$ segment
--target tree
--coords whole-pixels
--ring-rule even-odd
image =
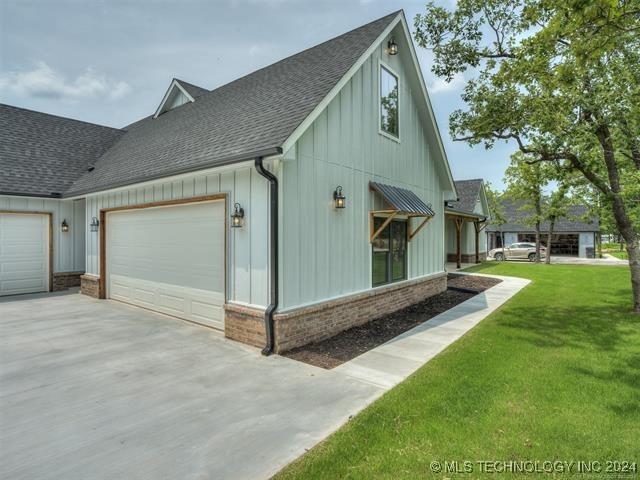
[[[454,12],[427,3],[426,13],[415,17],[415,39],[419,46],[433,49],[434,55],[433,72],[447,80],[464,72],[469,78],[462,96],[468,108],[450,114],[450,130],[455,140],[492,147],[497,141],[512,141],[531,163],[548,163],[578,172],[601,193],[626,244],[630,268],[634,312],[640,313],[640,0],[458,0]]]
[[[491,222],[492,224],[498,227],[498,231],[500,235],[502,248],[504,248],[504,233],[502,228],[507,222],[507,221],[502,203],[500,191],[494,189],[490,183],[486,181],[485,188]]]
[[[550,265],[551,253],[551,247],[552,237],[554,232],[556,220],[561,217],[566,217],[568,214],[568,208],[567,195],[569,188],[569,184],[563,177],[558,183],[558,189],[552,192],[548,200],[545,214],[545,218],[549,223],[549,227],[547,237],[547,254],[545,258],[545,263]]]
[[[541,229],[541,223],[545,218],[543,211],[543,190],[550,180],[548,168],[540,162],[531,162],[529,158],[520,152],[513,155],[511,164],[507,169],[505,173],[505,180],[509,195],[515,199],[524,201],[521,209],[524,214],[522,218],[525,223],[533,226],[535,231],[536,245],[535,262],[540,263]],[[533,209],[529,208],[533,205]]]

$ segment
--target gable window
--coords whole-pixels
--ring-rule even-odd
[[[399,96],[398,77],[383,65],[380,65],[380,131],[399,139]]]
[[[407,275],[407,223],[403,220],[392,220],[385,228],[380,235],[375,238],[372,244],[372,286],[378,286],[406,279]],[[374,221],[374,227],[376,230],[381,227],[386,218],[376,217]]]

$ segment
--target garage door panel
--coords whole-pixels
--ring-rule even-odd
[[[31,275],[37,275],[41,276],[46,272],[47,268],[44,262],[40,261],[31,261],[27,260],[23,261],[18,261],[14,260],[5,262],[0,266],[0,271],[8,275],[18,273],[25,272]]]
[[[0,295],[6,295],[41,292],[49,290],[49,216],[44,214],[16,214],[2,213],[0,217]]]
[[[224,273],[225,269],[224,242],[225,236],[224,201],[211,202],[108,213],[107,230],[108,294],[111,298],[219,328],[224,327]]]

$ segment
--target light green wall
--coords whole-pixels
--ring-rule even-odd
[[[87,273],[99,275],[99,258],[100,246],[98,233],[88,231],[88,224],[93,216],[98,217],[101,209],[188,198],[221,193],[227,194],[227,210],[226,214],[228,219],[235,202],[239,202],[245,211],[246,220],[243,228],[227,228],[227,301],[264,308],[269,304],[268,289],[268,253],[269,249],[268,230],[269,221],[268,198],[268,183],[255,169],[251,163],[232,167],[227,167],[151,182],[144,185],[134,185],[113,191],[88,195],[86,201],[86,218],[83,223],[87,229],[86,268]],[[271,165],[267,165],[267,169],[272,169]]]
[[[280,308],[286,309],[366,290],[371,288],[371,246],[369,242],[369,211],[381,205],[368,188],[370,179],[412,190],[436,211],[436,216],[409,244],[408,277],[414,278],[443,271],[444,258],[444,235],[443,188],[449,188],[439,175],[434,164],[435,139],[428,139],[424,126],[426,108],[412,85],[419,85],[407,49],[394,57],[387,56],[381,45],[365,63],[286,155],[280,167],[282,206],[280,252],[281,263]],[[381,59],[400,76],[400,143],[379,134],[379,63]],[[337,185],[342,185],[348,206],[343,211],[333,208],[332,193]]]

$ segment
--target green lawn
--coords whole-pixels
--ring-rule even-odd
[[[628,259],[628,255],[626,251],[607,251],[606,253],[610,254],[611,255],[620,259]]]
[[[495,460],[640,461],[640,318],[630,313],[630,284],[628,268],[497,263],[488,263],[473,268],[478,271],[531,278],[533,283],[482,323],[404,382],[354,418],[334,435],[281,472],[277,478],[407,478],[496,477],[496,474],[481,473],[476,463],[472,475],[430,472],[430,462]]]

